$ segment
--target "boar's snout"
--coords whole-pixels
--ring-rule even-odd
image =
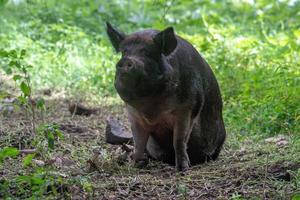
[[[117,64],[117,68],[116,79],[117,85],[122,85],[122,87],[126,87],[128,89],[132,88],[132,89],[136,87],[137,84],[139,84],[140,80],[144,78],[145,77],[145,73],[143,69],[143,63],[136,58],[130,57],[123,57]],[[118,91],[118,86],[117,89]]]
[[[124,57],[118,62],[117,67],[117,71],[121,74],[127,74],[141,72],[143,71],[143,64],[139,59],[132,57]]]
[[[117,67],[117,72],[122,78],[126,77],[137,78],[137,76],[142,76],[144,73],[144,68],[143,61],[142,63],[139,59],[131,57],[124,57],[118,62]]]
[[[128,58],[127,59],[123,59],[119,62],[117,66],[119,71],[124,73],[125,72],[129,72],[131,69],[135,67],[135,64],[133,60]]]

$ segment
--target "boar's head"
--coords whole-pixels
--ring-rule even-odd
[[[167,61],[166,57],[174,51],[177,45],[177,40],[172,27],[167,28],[161,32],[154,30],[146,30],[127,35],[112,27],[110,23],[107,23],[107,33],[112,44],[116,51],[117,52],[121,52],[122,56],[116,65],[115,87],[120,96],[125,102],[130,103],[142,98],[153,97],[161,95],[168,85],[168,82],[173,70],[171,65]]]

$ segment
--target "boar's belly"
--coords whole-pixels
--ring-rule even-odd
[[[175,157],[173,145],[173,128],[174,124],[172,120],[168,119],[169,120],[162,120],[154,126],[151,127],[150,137],[148,141],[147,148],[149,155],[153,158],[170,164],[174,164],[175,160]]]
[[[158,123],[157,123],[151,127],[151,136],[155,139],[157,143],[161,145],[165,145],[168,143],[172,144],[173,131],[174,125],[174,120],[173,116],[169,115],[167,115],[159,119]]]

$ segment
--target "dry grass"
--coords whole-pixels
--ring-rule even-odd
[[[129,126],[123,107],[119,100],[111,99],[103,99],[97,102],[97,106],[101,108],[97,114],[89,116],[72,116],[68,110],[68,101],[58,97],[52,96],[47,99],[47,111],[44,115],[44,121],[58,124],[66,138],[56,144],[54,151],[44,153],[46,149],[38,149],[35,159],[44,162],[50,172],[64,181],[59,187],[57,194],[49,193],[54,198],[93,199],[231,199],[288,199],[299,191],[299,169],[300,165],[299,144],[295,144],[290,137],[286,137],[287,144],[270,143],[263,140],[257,140],[250,137],[242,141],[237,140],[235,134],[230,132],[223,150],[217,161],[193,167],[183,176],[175,171],[173,167],[153,160],[145,169],[135,169],[130,161],[119,165],[120,147],[106,144],[104,138],[106,119],[110,117],[118,118],[124,121],[125,126]],[[7,146],[12,146],[22,149],[33,149],[35,136],[30,132],[30,125],[23,109],[15,110],[11,113],[1,114],[0,129],[0,148]],[[10,180],[20,174],[25,174],[31,172],[36,164],[32,164],[30,168],[22,168],[22,159],[25,155],[21,155],[16,158],[5,160],[4,165],[0,170],[0,180]],[[12,195],[16,188],[10,187]]]

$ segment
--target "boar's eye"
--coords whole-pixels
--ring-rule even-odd
[[[122,55],[124,55],[128,54],[129,50],[128,48],[125,48],[121,50]]]

